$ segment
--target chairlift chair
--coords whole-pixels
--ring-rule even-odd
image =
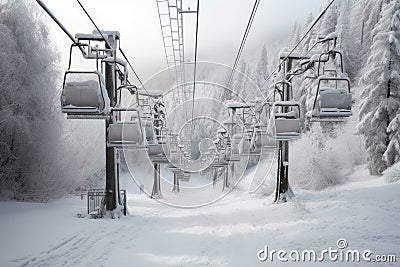
[[[250,154],[251,150],[251,142],[253,134],[253,129],[246,129],[243,134],[241,139],[239,143],[239,154],[242,156],[246,156]]]
[[[190,181],[191,173],[187,171],[183,171],[183,174],[180,178],[181,181],[184,182],[188,182]]]
[[[67,71],[65,73],[61,97],[62,112],[67,114],[69,119],[103,119],[108,118],[110,110],[110,103],[102,74],[98,71]]]
[[[119,149],[146,149],[146,143],[145,136],[139,114],[136,120],[126,121],[122,121],[120,117],[116,122],[110,124],[107,130],[107,147],[113,147]],[[132,108],[128,109],[120,108],[112,108],[112,114],[116,112],[129,112],[131,111],[139,113],[139,111]]]
[[[311,113],[312,121],[323,122],[340,122],[352,115],[351,106],[352,108],[352,96],[350,90],[350,82],[348,78],[321,77],[319,78],[316,96],[314,101],[313,108]],[[333,82],[336,84],[334,86],[322,87],[322,81],[329,82]],[[347,88],[339,88],[339,82],[344,82]]]
[[[271,150],[276,148],[276,140],[275,140],[268,135],[267,130],[268,125],[256,125],[252,143],[254,150],[253,154],[260,154],[265,151]]]
[[[72,60],[72,53],[74,48],[82,48],[83,44],[72,44],[70,50],[70,55],[68,69],[65,73],[63,81],[63,84],[61,96],[61,102],[62,112],[67,114],[67,118],[72,119],[106,119],[109,117],[110,109],[110,100],[108,96],[103,74],[98,69],[91,71],[77,71],[71,70]]]
[[[266,103],[263,99],[257,110],[257,122],[253,126],[253,135],[251,141],[251,154],[256,154],[254,155],[260,154],[265,151],[276,148],[276,141],[268,135],[268,123],[270,120],[271,114],[271,110],[273,103],[267,101]]]
[[[278,101],[273,104],[273,111],[271,115],[271,119],[269,124],[268,131],[269,135],[273,137],[276,141],[288,141],[298,139],[300,136],[300,103],[293,101]]]

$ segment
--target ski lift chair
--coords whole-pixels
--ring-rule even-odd
[[[251,142],[251,148],[253,154],[261,154],[261,152],[270,149],[276,149],[276,141],[268,135],[268,122],[271,116],[271,109],[273,104],[269,102],[266,102],[261,104],[257,110],[258,118],[257,122],[253,126],[254,130],[253,135]],[[264,113],[265,110],[265,115]]]
[[[212,142],[216,145],[210,148],[211,153],[214,155],[214,158],[210,166],[212,168],[218,168],[226,166],[227,165],[222,164],[222,150],[219,139],[217,139]]]
[[[179,177],[180,181],[184,182],[188,182],[190,181],[191,173],[188,171],[183,171],[181,176]]]
[[[323,122],[340,122],[352,115],[351,106],[352,108],[352,96],[350,90],[350,82],[348,78],[343,78],[321,77],[318,82],[317,93],[314,102],[312,113],[311,112],[312,121]],[[336,84],[334,86],[322,87],[322,81],[329,82],[333,82]],[[339,88],[339,82],[344,82],[347,88]]]
[[[177,146],[172,143],[170,143],[169,146],[169,150],[168,157],[171,164],[175,165],[179,164],[179,161],[180,157],[179,152],[177,148]]]
[[[241,160],[239,154],[239,144],[241,139],[240,135],[239,137],[235,144],[235,148],[234,148],[232,140],[234,139],[231,136],[227,135],[225,137],[225,159],[228,161],[232,162],[236,162]]]
[[[67,114],[67,118],[72,119],[106,119],[109,117],[110,109],[110,102],[105,85],[104,75],[97,69],[93,71],[71,71],[72,55],[73,48],[82,48],[83,45],[79,44],[72,44],[70,50],[70,54],[68,70],[65,72],[61,96],[61,102],[62,112]]]
[[[147,123],[146,127],[145,125],[146,133],[149,132],[149,136],[151,140],[148,144],[148,151],[147,151],[150,158],[153,162],[158,163],[168,163],[168,155],[170,154],[169,147],[167,143],[164,139],[165,135],[166,137],[165,130],[160,126],[154,125],[152,120],[147,122],[151,122],[152,124]],[[157,132],[159,132],[158,134],[157,136]],[[147,134],[146,137],[147,139]]]
[[[72,71],[67,71],[65,74],[61,97],[62,112],[67,114],[67,119],[104,119],[108,117],[110,110],[110,101],[104,83],[104,79],[101,73],[97,71],[92,72]],[[79,77],[83,79],[78,79],[75,77]]]
[[[151,160],[156,163],[167,163],[169,162],[168,157],[170,154],[169,145],[164,142],[160,140],[154,139],[153,138],[152,142],[148,143],[147,148],[148,148],[147,152]]]
[[[225,162],[231,162],[240,161],[240,157],[239,157],[238,153],[232,153],[232,143],[228,134],[227,135],[227,131],[225,129],[222,129],[218,130],[218,132],[221,136],[220,140],[221,140],[220,144],[219,145],[220,155],[221,161]]]
[[[234,155],[238,155],[240,154],[239,145],[242,139],[242,135],[240,134],[236,134],[232,136],[231,144],[232,148],[232,154]]]
[[[276,141],[288,141],[298,139],[300,136],[300,103],[293,101],[278,101],[273,104],[273,113],[271,116],[271,118],[268,131],[270,135],[273,131],[270,126],[274,125],[275,131],[274,137]]]
[[[113,147],[119,149],[146,149],[146,144],[145,137],[141,122],[140,115],[138,115],[136,120],[127,121],[123,122],[120,118],[121,114],[118,114],[119,119],[115,122],[110,124],[107,130],[107,147]],[[114,115],[114,113],[129,112],[131,111],[139,113],[140,112],[137,110],[132,108],[128,109],[118,108],[113,108],[110,115]]]
[[[251,148],[251,142],[253,134],[253,129],[245,129],[239,144],[239,154],[242,156],[246,156],[250,154]]]
[[[267,127],[269,126],[259,124],[255,126],[255,129],[254,136],[252,140],[252,146],[253,150],[252,150],[254,154],[260,154],[264,151],[277,148],[276,147],[276,140],[275,140],[269,136],[267,132]]]

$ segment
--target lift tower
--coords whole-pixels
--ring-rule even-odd
[[[290,187],[289,178],[289,144],[290,140],[278,140],[278,162],[277,181],[277,185],[275,199],[275,203],[283,202],[287,202],[287,197],[293,197],[294,195]],[[293,99],[293,94],[291,86],[289,81],[291,76],[290,74],[292,70],[294,61],[303,59],[302,55],[297,55],[294,53],[288,55],[282,52],[280,58],[283,62],[283,80],[281,84],[282,88],[282,101],[290,103]],[[280,112],[285,113],[289,112],[289,106],[282,105]]]
[[[119,187],[119,176],[117,168],[117,163],[119,166],[119,162],[118,154],[115,148],[106,146],[106,183],[105,187],[106,197],[106,210],[110,211],[114,210],[117,206],[117,201],[120,202]],[[110,106],[115,107],[117,103],[116,94],[116,72],[115,65],[110,63],[105,63],[105,82],[106,88],[110,101]],[[110,55],[116,57],[117,37],[119,40],[119,34],[110,32],[105,38],[107,38],[106,49],[110,49],[111,52]],[[106,140],[108,140],[108,130],[109,126],[113,123],[114,119],[112,115],[107,119],[105,121],[105,131]]]

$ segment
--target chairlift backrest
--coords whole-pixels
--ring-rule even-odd
[[[64,78],[63,87],[61,96],[62,112],[67,113],[78,113],[83,114],[87,113],[96,114],[104,114],[109,112],[110,103],[104,83],[104,79],[101,73],[97,71],[90,72],[78,71],[66,71]]]
[[[348,78],[321,77],[319,81],[312,111],[311,110],[312,121],[320,121],[318,122],[329,121],[342,122],[346,118],[352,116],[351,106],[352,108],[352,96],[350,92],[350,82]],[[332,87],[321,87],[323,81],[328,82],[335,82],[335,85]],[[339,82],[345,82],[347,88],[339,88]]]
[[[109,138],[109,142],[111,145],[115,143],[115,144],[126,145],[143,145],[143,135],[141,131],[140,126],[138,122],[126,122],[124,123],[116,123],[110,124],[108,131]]]
[[[352,99],[351,101],[350,82],[348,78],[323,77],[319,77],[317,90],[316,97],[314,101],[313,109],[316,109],[317,100],[320,100],[322,103],[321,107],[325,107],[330,108],[335,107],[345,109],[351,109]],[[335,82],[335,87],[323,88],[321,86],[323,81],[328,82]],[[338,88],[338,82],[345,82],[347,88]]]
[[[280,101],[274,103],[273,108],[273,116],[270,121],[268,129],[269,136],[275,134],[275,139],[279,141],[286,141],[293,140],[298,138],[300,134],[300,103],[293,101]]]
[[[131,121],[125,121],[119,120],[110,124],[107,130],[107,145],[110,147],[124,148],[141,149],[145,148],[145,139],[143,129],[141,124],[140,115],[138,115],[137,120]],[[118,113],[131,111],[139,113],[139,110],[133,109],[116,108],[111,110],[112,114],[118,112]],[[116,118],[120,118],[119,114]]]

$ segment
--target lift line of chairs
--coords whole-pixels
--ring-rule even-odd
[[[107,146],[119,149],[146,149],[149,156],[154,163],[170,163],[170,168],[183,180],[187,180],[190,174],[182,169],[183,159],[183,147],[179,144],[177,134],[169,133],[165,123],[165,110],[162,99],[162,92],[156,91],[143,91],[134,86],[127,83],[127,69],[126,62],[110,55],[110,49],[100,49],[96,46],[92,46],[91,42],[102,41],[103,36],[94,34],[76,34],[77,42],[71,45],[68,69],[65,73],[61,97],[62,112],[67,114],[69,119],[114,119],[107,130],[108,134]],[[286,85],[292,90],[290,81],[282,80],[271,85],[274,93],[273,102],[267,102],[259,106],[260,102],[249,103],[230,102],[226,104],[229,111],[229,118],[224,123],[224,129],[218,130],[218,138],[214,143],[215,147],[211,148],[208,156],[215,158],[209,168],[216,168],[228,166],[232,162],[240,161],[241,156],[259,155],[265,151],[275,148],[277,141],[290,141],[300,138],[300,104],[294,101],[276,101],[277,95],[282,99],[282,90],[278,89]],[[308,113],[312,121],[334,121],[339,122],[352,115],[351,109],[352,101],[349,79],[343,76],[343,58],[342,53],[336,50],[337,35],[331,34],[319,40],[317,44],[326,45],[325,51],[313,51],[300,62],[300,67],[288,75],[296,76],[313,68],[315,75],[310,77],[318,81],[317,89],[312,111]],[[113,107],[110,102],[106,88],[103,72],[103,64],[114,64],[118,72],[121,84],[116,90],[117,104]],[[85,49],[84,58],[89,59],[95,59],[96,69],[92,71],[81,71],[71,70],[73,48]],[[121,108],[121,94],[124,89],[136,97],[136,107]],[[334,64],[339,57],[340,76],[335,68],[327,69],[328,63]],[[114,36],[115,44],[119,39],[119,34],[115,32],[105,32],[105,34]],[[125,120],[128,116],[123,114],[131,113],[130,120]],[[151,106],[151,98],[155,104]]]
[[[300,135],[300,103],[296,101],[283,101],[282,86],[288,86],[291,95],[293,95],[291,82],[283,80],[272,83],[273,101],[264,103],[263,99],[250,103],[228,102],[226,105],[229,111],[229,119],[224,122],[224,129],[218,130],[218,138],[214,142],[216,148],[210,148],[210,153],[215,157],[211,168],[225,167],[232,162],[239,161],[242,156],[259,155],[265,151],[275,148],[278,141],[289,141],[298,139]],[[313,68],[315,75],[307,78],[317,79],[317,88],[312,110],[307,113],[312,122],[341,122],[352,115],[352,96],[350,90],[350,80],[344,76],[343,65],[343,54],[336,50],[337,42],[337,35],[333,33],[319,40],[315,45],[325,46],[324,50],[312,51],[306,56],[301,56],[300,67],[289,73],[289,77],[302,74]],[[336,70],[335,63],[339,64],[339,71]],[[334,67],[328,69],[330,63]],[[276,101],[277,97],[281,101]],[[238,111],[242,111],[239,116]]]
[[[104,31],[103,35],[97,34],[76,34],[76,43],[71,45],[68,69],[64,76],[61,98],[62,112],[67,114],[67,119],[100,119],[105,120],[113,118],[108,128],[107,146],[118,150],[127,149],[146,150],[151,160],[155,163],[168,163],[168,155],[183,152],[179,150],[171,150],[167,144],[168,132],[166,125],[165,112],[161,91],[139,90],[136,86],[128,84],[128,72],[126,62],[112,55],[112,49],[99,48],[98,43],[104,41],[103,36],[107,38],[112,37],[114,45],[118,47],[119,33]],[[111,103],[106,88],[103,69],[105,64],[113,64],[117,72],[120,84],[115,93],[118,103]],[[77,47],[83,52],[84,59],[94,59],[96,66],[95,70],[88,71],[72,70],[72,64],[73,52]],[[126,109],[121,106],[122,90],[126,90],[132,95],[136,96],[136,104]],[[185,173],[182,178],[187,179],[188,175]]]

